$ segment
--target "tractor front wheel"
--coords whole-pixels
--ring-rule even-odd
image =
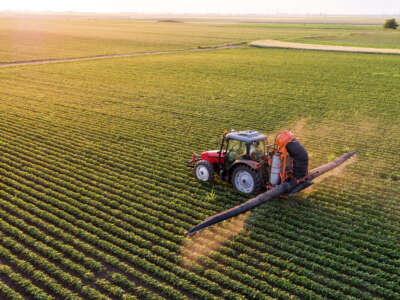
[[[205,182],[212,182],[214,177],[214,170],[213,166],[209,162],[205,160],[198,161],[194,168],[194,174],[197,180]]]
[[[259,173],[247,166],[243,165],[237,167],[234,171],[232,177],[232,183],[236,190],[246,194],[254,194],[258,193],[261,187],[262,183],[261,178]]]

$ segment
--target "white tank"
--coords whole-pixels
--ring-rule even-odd
[[[282,167],[282,161],[280,158],[280,154],[274,154],[272,158],[271,167],[270,180],[270,184],[272,185],[276,185],[280,184],[280,175]]]

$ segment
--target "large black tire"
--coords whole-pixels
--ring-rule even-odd
[[[203,182],[212,182],[214,178],[214,169],[212,165],[212,164],[205,160],[199,160],[201,161],[197,162],[194,168],[194,174],[196,179]]]
[[[236,190],[245,194],[257,194],[260,190],[262,186],[262,182],[260,174],[255,170],[245,165],[240,165],[234,169],[231,179],[233,185]]]

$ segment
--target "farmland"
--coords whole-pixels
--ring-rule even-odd
[[[397,48],[400,44],[400,31],[383,31],[379,25],[370,25],[300,24],[206,24],[163,22],[147,22],[131,20],[105,20],[93,18],[81,19],[67,18],[11,17],[0,17],[0,63],[16,61],[25,61],[29,60],[85,57],[99,55],[122,54],[152,51],[184,49],[202,47],[219,46],[225,44],[248,42],[265,39],[274,39],[288,41],[312,43],[322,43]]]
[[[397,56],[244,48],[67,63],[0,68],[0,262],[0,293],[2,299],[194,299],[228,298],[233,299],[400,299],[400,163],[398,151],[400,147],[400,60]],[[277,199],[233,220],[211,228],[191,238],[185,237],[183,233],[209,216],[243,202],[248,199],[220,181],[213,186],[198,183],[185,165],[193,150],[198,153],[215,147],[215,138],[230,128],[253,129],[270,134],[291,127],[310,153],[311,168],[322,164],[345,152],[358,149],[357,160],[292,199]],[[207,25],[145,23],[137,26],[153,26],[154,33],[163,28],[169,31],[157,40],[137,43],[134,37],[126,46],[108,36],[114,53],[195,47],[199,44],[213,45],[242,41],[250,37],[266,39],[270,35],[293,37],[295,33],[287,28],[238,32],[235,26],[214,27]],[[78,48],[76,35],[69,44],[75,46],[58,53],[60,40],[51,38],[47,45],[28,44],[18,53],[2,49],[2,61],[98,55],[106,51],[103,41],[82,37],[86,47]],[[172,26],[187,26],[188,34],[171,34]],[[189,37],[197,28],[208,35]],[[1,37],[12,34],[3,29]],[[212,35],[206,26],[216,29]]]

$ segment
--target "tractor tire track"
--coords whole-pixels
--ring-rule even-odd
[[[158,51],[153,51],[141,52],[126,54],[118,54],[102,55],[83,57],[72,58],[50,59],[43,59],[23,61],[5,62],[0,63],[0,67],[8,67],[17,66],[34,65],[54,63],[63,63],[81,61],[85,61],[92,60],[113,58],[130,57],[150,55],[171,54],[177,53],[192,52],[215,50],[229,49],[234,48],[239,48],[244,46],[244,44],[232,44],[230,45],[212,47],[194,48],[174,50]]]

